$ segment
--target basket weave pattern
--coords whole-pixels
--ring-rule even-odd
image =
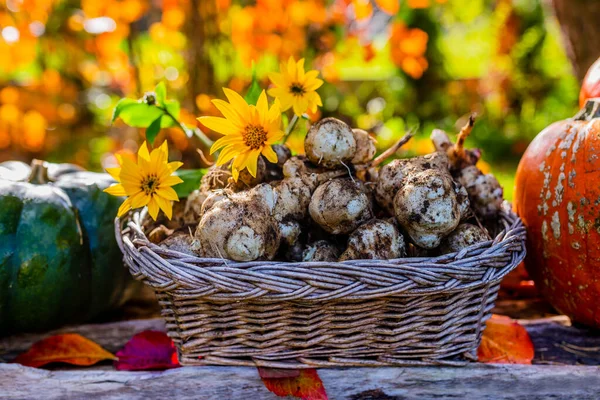
[[[182,365],[238,365],[295,368],[354,366],[461,365],[475,357],[485,322],[489,318],[502,278],[519,264],[525,254],[525,230],[519,218],[507,208],[500,215],[501,232],[492,240],[472,246],[459,252],[433,258],[408,258],[392,260],[356,260],[341,262],[301,262],[297,263],[266,261],[243,262],[195,257],[163,248],[149,242],[141,228],[141,215],[136,213],[126,221],[115,220],[117,239],[133,276],[154,288],[165,318],[169,335],[176,343]]]

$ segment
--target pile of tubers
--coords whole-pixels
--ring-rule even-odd
[[[375,140],[365,131],[352,128],[336,118],[326,118],[311,126],[305,140],[305,156],[293,156],[285,145],[274,145],[279,161],[273,164],[260,157],[256,177],[243,170],[237,182],[232,179],[229,165],[212,166],[203,178],[200,187],[186,199],[176,204],[173,221],[163,220],[146,226],[151,240],[166,248],[200,257],[228,259],[242,262],[261,260],[332,262],[359,259],[392,259],[410,256],[425,257],[457,252],[479,242],[491,240],[485,225],[496,222],[503,200],[503,191],[495,177],[479,170],[476,165],[480,157],[480,151],[466,149],[463,143],[473,127],[472,117],[459,134],[455,144],[444,131],[434,130],[431,136],[436,151],[432,154],[406,159],[397,159],[380,167],[383,160],[394,154],[411,137],[410,133],[376,159]]]

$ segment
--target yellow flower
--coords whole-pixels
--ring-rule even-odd
[[[278,99],[283,112],[292,107],[296,115],[300,116],[309,109],[315,114],[318,106],[322,106],[322,102],[319,95],[316,91],[323,83],[322,79],[317,79],[318,71],[314,70],[304,72],[304,59],[300,60],[296,63],[292,56],[290,57],[287,64],[282,63],[280,67],[280,73],[269,73],[270,81],[276,86],[268,90],[269,95]]]
[[[149,153],[145,141],[138,151],[137,164],[129,158],[119,158],[120,167],[105,169],[119,183],[111,186],[103,191],[116,196],[128,196],[117,212],[119,218],[129,210],[147,206],[151,216],[155,221],[160,207],[170,220],[172,216],[172,201],[180,201],[172,186],[184,182],[178,177],[171,174],[184,164],[180,162],[168,162],[168,149],[166,140],[160,147]]]
[[[261,153],[269,162],[277,163],[277,156],[271,146],[283,138],[283,133],[281,129],[281,111],[277,101],[269,108],[267,102],[267,97],[263,89],[256,106],[247,104],[245,100],[237,93],[231,89],[223,88],[229,103],[219,99],[211,100],[218,110],[222,113],[224,117],[205,116],[198,118],[205,126],[225,136],[217,140],[212,146],[210,152],[212,154],[223,147],[217,160],[217,165],[223,165],[233,159],[232,168],[232,177],[237,181],[240,172],[246,167],[252,176],[256,178],[258,158]]]

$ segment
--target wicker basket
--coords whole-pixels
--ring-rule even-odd
[[[219,259],[199,258],[162,248],[149,242],[141,228],[141,214],[134,214],[126,221],[116,220],[117,240],[133,276],[154,288],[166,322],[169,335],[175,342],[182,365],[236,365],[293,368],[356,366],[461,365],[475,358],[485,321],[489,318],[502,278],[519,264],[525,255],[525,229],[518,217],[506,206],[499,223],[502,230],[494,240],[472,246],[460,252],[433,258],[410,258],[391,260],[355,260],[343,262],[303,262],[297,263],[258,261],[242,263]]]

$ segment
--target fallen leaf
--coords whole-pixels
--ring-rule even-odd
[[[323,384],[315,369],[290,370],[266,368],[258,368],[259,374],[266,388],[279,397],[293,396],[305,400],[327,400],[328,398]]]
[[[51,363],[58,362],[81,366],[89,366],[104,360],[116,360],[116,356],[105,350],[94,342],[78,334],[61,334],[46,338],[33,344],[27,352],[20,355],[16,358],[14,362],[31,367],[39,367]]]
[[[130,339],[120,351],[116,353],[118,360],[114,362],[115,369],[120,370],[136,371],[145,370],[161,370],[175,368],[180,366],[177,355],[176,347],[173,342],[164,332],[148,330],[137,334]]]
[[[525,328],[509,317],[497,315],[493,315],[486,323],[486,328],[483,334],[481,343],[478,349],[478,361],[485,363],[524,364],[531,364],[534,354],[534,347],[529,335]]]

